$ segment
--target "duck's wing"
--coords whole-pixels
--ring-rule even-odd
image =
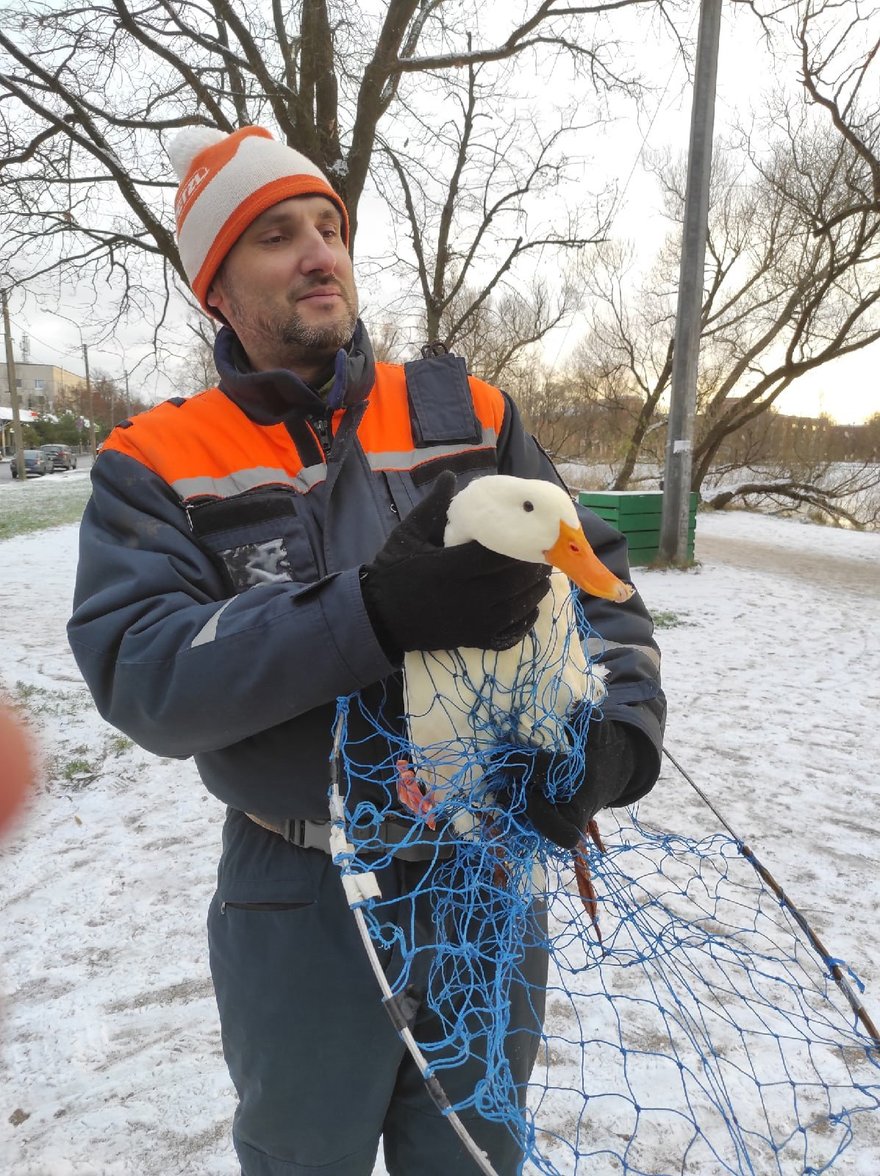
[[[497,744],[514,741],[545,747],[566,747],[565,718],[577,703],[592,696],[592,675],[577,628],[569,581],[562,573],[554,572],[550,579],[551,590],[541,603],[537,623],[524,640],[510,649],[498,652],[467,648],[457,650],[407,653],[404,662],[404,697],[413,762],[429,787],[443,786],[468,767],[477,773],[485,751]]]
[[[586,697],[589,689],[590,669],[578,632],[570,582],[562,572],[554,571],[550,578],[550,591],[542,602],[537,623],[525,641],[518,683],[517,730],[521,740],[538,746],[564,748],[567,744],[565,720],[576,704]]]
[[[403,670],[404,700],[408,736],[411,747],[411,762],[424,787],[441,799],[455,778],[457,787],[463,769],[474,762],[478,728],[476,712],[479,708],[479,698],[474,687],[484,684],[485,676],[481,662],[484,651],[474,650],[411,651],[405,655]]]

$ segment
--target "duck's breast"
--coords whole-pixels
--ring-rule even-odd
[[[544,747],[566,746],[564,717],[584,696],[591,696],[592,675],[578,634],[568,578],[556,571],[551,576],[551,590],[541,603],[537,623],[524,640],[510,649],[497,652],[468,648],[446,651],[407,653],[404,663],[404,694],[409,736],[416,762],[438,775],[434,785],[452,777],[464,762],[479,762],[482,750],[498,743],[525,742]]]

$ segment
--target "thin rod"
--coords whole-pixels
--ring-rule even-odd
[[[395,1029],[414,1061],[432,1099],[449,1123],[476,1164],[483,1176],[498,1176],[487,1155],[480,1149],[455,1111],[408,1026],[400,1022],[396,1016],[397,1004],[371,938],[362,909],[352,905],[351,909],[370,965],[383,996],[383,1004]],[[340,782],[341,743],[344,725],[341,715],[336,721],[331,759],[331,786],[338,814],[344,813]],[[344,872],[345,867],[338,862],[340,870]]]
[[[664,753],[682,776],[716,817],[735,842],[741,855],[746,858],[761,878],[791,914],[843,993],[854,1012],[875,1044],[880,1047],[880,1033],[860,999],[837,962],[833,959],[822,941],[803,914],[749,847],[723,816],[711,800],[665,746]]]

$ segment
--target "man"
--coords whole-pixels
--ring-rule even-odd
[[[441,539],[452,469],[459,483],[495,471],[559,481],[505,394],[467,375],[462,362],[446,355],[400,366],[375,364],[357,309],[345,207],[324,176],[304,157],[253,126],[229,135],[200,128],[179,135],[170,152],[181,180],[176,210],[180,255],[200,305],[222,322],[215,349],[220,385],[187,400],[172,400],[117,427],[92,468],[93,494],[84,518],[70,643],[103,716],[143,746],[161,755],[194,757],[204,784],[228,806],[216,895],[209,916],[211,963],[227,1062],[240,1098],[233,1133],[244,1176],[370,1176],[381,1136],[390,1172],[411,1176],[466,1174],[477,1170],[430,1099],[384,1013],[328,850],[328,762],[336,697],[356,692],[401,727],[400,663],[405,650],[461,647],[508,648],[528,632],[547,587],[546,568],[506,560],[474,544],[444,550]],[[562,845],[605,803],[627,803],[646,793],[658,775],[664,705],[650,620],[637,597],[625,606],[586,601],[591,621],[604,640],[610,693],[591,743],[586,780],[569,805],[535,804],[534,824]],[[500,1174],[514,1173],[521,1157],[508,1130],[472,1114],[465,1122]],[[402,847],[379,878],[385,901],[406,900],[435,852],[410,855]],[[625,544],[616,532],[584,512],[588,535],[606,564],[626,576]],[[479,1079],[479,1057],[445,1074],[454,1102]],[[535,1055],[533,1047],[515,1053],[514,1080],[523,1088]],[[538,1013],[533,991],[528,1015],[511,995],[514,1029]],[[415,992],[410,1014],[429,1035],[433,1027]],[[362,730],[362,756],[374,747]]]

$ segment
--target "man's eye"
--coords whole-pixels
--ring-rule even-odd
[[[285,238],[280,234],[273,234],[270,236],[262,238],[262,243],[267,244],[275,244],[280,242]]]

